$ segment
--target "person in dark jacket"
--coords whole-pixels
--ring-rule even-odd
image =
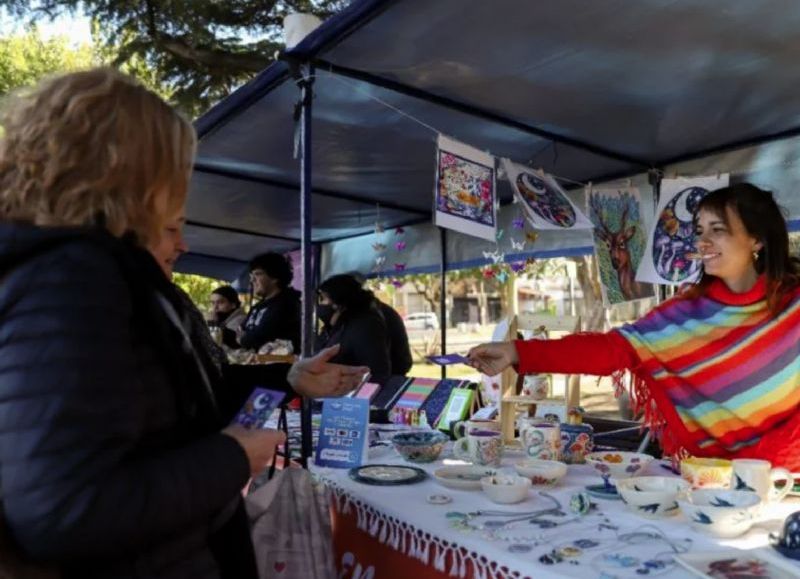
[[[406,328],[403,320],[397,311],[388,304],[375,297],[376,303],[385,321],[388,335],[391,367],[391,375],[405,376],[411,369],[413,365],[413,360]],[[363,287],[366,281],[365,277],[360,272],[355,271],[348,273]]]
[[[128,77],[110,69],[97,69],[56,77],[15,99],[0,120],[6,132],[0,146],[0,424],[0,523],[20,558],[55,569],[63,578],[248,579],[257,575],[240,491],[252,473],[262,472],[284,437],[280,431],[225,427],[216,409],[214,364],[191,341],[180,296],[146,247],[160,239],[164,225],[183,212],[195,141],[192,126],[159,98]],[[304,372],[320,383],[349,386],[355,377],[331,371],[326,360],[309,360],[294,371],[294,382],[302,383]],[[0,575],[8,557],[0,552]]]
[[[224,285],[213,290],[211,294],[212,318],[208,323],[214,325],[221,334],[222,343],[229,347],[234,348],[238,347],[238,343],[236,333],[243,323],[246,316],[237,292],[231,285]]]
[[[322,324],[322,329],[317,339],[317,350],[337,344],[340,346],[339,354],[332,360],[338,364],[366,366],[370,369],[372,376],[371,381],[383,384],[391,374],[391,364],[389,350],[389,339],[386,323],[372,293],[366,290],[350,275],[344,274],[330,277],[321,284],[318,290],[317,316]]]
[[[249,268],[253,294],[261,300],[249,311],[238,335],[238,343],[244,348],[257,351],[266,343],[281,339],[291,341],[295,353],[300,351],[300,293],[289,286],[293,278],[292,265],[286,257],[278,253],[269,252],[257,256],[250,261]]]

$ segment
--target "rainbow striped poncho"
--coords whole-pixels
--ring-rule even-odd
[[[696,299],[675,298],[661,305],[639,320],[615,330],[634,351],[639,364],[630,369],[636,378],[632,394],[635,406],[645,409],[645,420],[659,433],[665,451],[672,454],[725,457],[748,456],[766,458],[785,464],[800,463],[799,441],[795,443],[800,427],[800,291],[791,297],[777,316],[770,315],[765,298],[765,282],[762,276],[752,290],[743,294],[734,294],[720,281],[713,282],[704,296]]]

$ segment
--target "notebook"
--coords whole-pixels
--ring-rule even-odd
[[[412,381],[404,376],[391,376],[373,397],[370,403],[375,407],[387,410],[391,408],[410,382]]]
[[[466,387],[467,382],[463,380],[451,379],[440,380],[434,390],[428,397],[420,409],[424,410],[429,424],[434,425],[444,409],[450,396],[451,391],[455,388]]]

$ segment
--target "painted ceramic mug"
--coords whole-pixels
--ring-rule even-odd
[[[562,460],[568,464],[582,464],[586,462],[586,455],[594,451],[594,436],[593,427],[589,424],[567,424],[561,423],[561,452]]]
[[[764,502],[771,501],[781,501],[791,490],[794,483],[794,478],[790,471],[783,468],[772,468],[770,461],[753,459],[733,459],[732,464],[733,474],[730,487],[735,490],[743,490],[756,492]],[[782,487],[776,487],[775,483],[779,481],[785,481]]]
[[[460,439],[465,437],[470,431],[477,430],[496,432],[501,432],[501,425],[499,421],[491,420],[480,420],[470,419],[455,423],[452,430],[455,438]]]
[[[473,430],[468,432],[466,436],[456,441],[453,447],[453,451],[456,458],[470,462],[477,465],[492,466],[499,466],[502,453],[502,435],[498,432],[482,430]]]
[[[732,464],[730,460],[709,458],[690,457],[681,461],[680,469],[682,478],[691,484],[693,489],[718,488],[729,488],[731,481],[733,470]]]
[[[528,375],[523,377],[521,392],[522,396],[535,400],[542,400],[546,398],[549,392],[549,375]]]
[[[560,460],[561,454],[561,435],[560,426],[551,422],[537,421],[523,421],[520,425],[520,440],[526,453],[529,458],[544,460]]]

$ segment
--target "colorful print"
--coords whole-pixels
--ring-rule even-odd
[[[487,225],[494,226],[494,167],[483,166],[444,150],[439,150],[439,172],[436,205],[438,211]]]
[[[695,275],[700,267],[700,261],[687,258],[686,254],[695,252],[694,215],[700,202],[709,191],[701,187],[689,187],[678,192],[661,211],[655,224],[653,233],[652,258],[657,274],[667,280],[677,283],[682,282]]]
[[[517,189],[521,195],[523,201],[528,209],[541,218],[551,224],[563,228],[570,228],[574,226],[576,221],[576,214],[569,200],[549,183],[540,177],[531,173],[520,173],[517,177],[515,183]]]
[[[587,201],[589,217],[595,227],[593,232],[596,257],[600,274],[605,302],[609,305],[654,296],[654,291],[652,285],[639,283],[636,279],[636,273],[646,245],[646,239],[641,220],[641,207],[639,193],[635,188],[626,190],[594,190],[587,193]]]

